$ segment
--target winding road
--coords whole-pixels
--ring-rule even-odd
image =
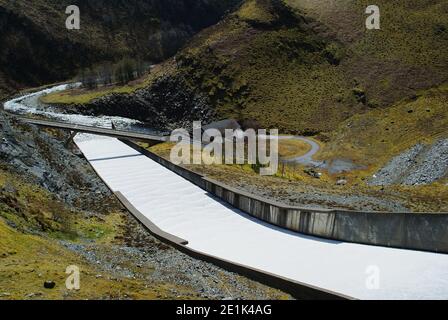
[[[300,136],[280,136],[279,139],[292,139],[304,142],[311,146],[311,150],[304,155],[296,157],[290,159],[282,160],[282,162],[287,163],[291,163],[300,164],[304,165],[328,170],[329,173],[333,174],[345,172],[349,172],[353,170],[363,168],[363,166],[358,165],[354,163],[349,159],[336,159],[329,161],[321,161],[313,159],[316,154],[320,151],[320,145],[313,140],[306,137]]]
[[[316,142],[311,139],[301,136],[280,136],[279,139],[290,140],[296,140],[304,142],[310,145],[311,149],[304,155],[284,160],[283,161],[283,162],[288,163],[296,163],[311,166],[319,167],[323,165],[323,162],[314,160],[313,158],[320,150],[320,145]]]

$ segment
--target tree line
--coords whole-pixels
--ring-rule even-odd
[[[139,59],[125,58],[115,63],[106,62],[96,66],[82,69],[77,79],[81,82],[83,87],[90,89],[94,89],[100,86],[108,86],[114,84],[124,85],[141,77],[149,72],[150,72],[150,64]]]

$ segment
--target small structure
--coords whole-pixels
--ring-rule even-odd
[[[227,119],[225,120],[217,121],[201,127],[203,141],[205,140],[214,141],[213,137],[209,137],[206,133],[207,130],[211,129],[215,129],[219,131],[224,138],[225,136],[225,132],[227,129],[232,130],[237,130],[242,129],[240,125],[236,120],[232,119]]]
[[[239,123],[234,119],[225,119],[227,120],[223,120],[211,123],[202,127],[202,133],[204,134],[205,131],[211,129],[216,129],[220,131],[223,136],[225,135],[225,131],[226,129],[235,130],[241,129],[241,127]]]

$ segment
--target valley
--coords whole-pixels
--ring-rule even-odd
[[[201,32],[171,60],[160,65],[143,88],[137,88],[135,92],[100,96],[88,99],[89,93],[75,92],[71,102],[66,93],[60,100],[55,94],[42,99],[56,105],[62,105],[62,109],[107,115],[136,117],[155,126],[163,126],[169,129],[188,126],[192,121],[200,119],[207,123],[221,118],[234,118],[243,123],[249,121],[265,128],[279,128],[281,133],[313,136],[326,145],[317,157],[321,162],[347,158],[358,166],[370,168],[360,173],[359,183],[369,178],[395,157],[420,143],[429,143],[435,139],[447,137],[445,103],[446,97],[447,61],[440,44],[447,40],[440,33],[421,41],[429,47],[432,41],[438,43],[436,50],[415,50],[405,25],[418,21],[425,24],[423,30],[415,30],[417,38],[447,22],[441,12],[446,9],[438,0],[415,13],[407,6],[381,4],[387,17],[404,27],[392,30],[387,27],[379,32],[347,33],[357,21],[362,22],[363,15],[354,16],[364,5],[340,0],[337,5],[332,1],[248,1],[236,12],[228,16],[220,23]],[[408,53],[413,50],[416,54],[397,61],[397,52]],[[340,19],[331,19],[329,13],[341,11]],[[171,110],[155,111],[158,105],[170,106]],[[436,16],[432,25],[427,25],[427,16]],[[388,16],[389,11],[400,12],[398,17]],[[331,34],[330,28],[341,32]],[[386,40],[390,45],[384,46]]]
[[[0,160],[0,299],[292,299],[290,294],[183,253],[151,234],[118,200],[111,185],[119,185],[125,195],[159,226],[190,238],[192,248],[204,248],[221,257],[268,269],[300,279],[299,268],[309,282],[331,289],[333,282],[316,276],[295,258],[296,251],[287,257],[301,267],[289,268],[259,259],[256,249],[249,255],[234,241],[235,250],[225,250],[225,239],[206,213],[206,207],[227,233],[244,238],[246,228],[279,240],[278,248],[289,242],[327,252],[330,260],[336,254],[326,240],[299,235],[294,241],[286,236],[289,232],[263,224],[223,205],[164,171],[143,167],[142,154],[130,154],[123,143],[107,137],[91,145],[81,139],[98,139],[82,134],[66,147],[70,132],[31,125],[19,119],[24,117],[165,136],[180,127],[190,131],[194,120],[213,125],[222,120],[234,120],[243,129],[279,129],[279,170],[272,176],[260,176],[260,164],[223,165],[190,164],[175,168],[218,182],[238,192],[302,210],[326,210],[383,213],[394,217],[426,213],[443,218],[448,211],[448,4],[443,0],[376,1],[381,11],[381,30],[365,30],[366,9],[370,1],[334,0],[119,1],[115,2],[79,0],[83,24],[80,31],[61,28],[65,20],[64,9],[68,2],[0,0]],[[82,268],[81,276],[88,285],[80,291],[65,290],[65,267],[75,262]],[[150,144],[139,142],[139,146],[168,162],[174,142]],[[117,69],[130,62],[147,66],[133,71],[132,81],[121,81]],[[369,298],[369,292],[337,282],[338,289]],[[341,242],[340,246],[383,256],[380,249],[361,250],[357,243]],[[47,291],[42,283],[53,280],[57,289]],[[444,270],[442,255],[434,254],[440,270]],[[176,186],[188,192],[179,197],[173,196]],[[186,209],[195,220],[189,220],[178,213]],[[385,291],[383,296],[400,296],[400,291]],[[190,207],[181,208],[177,201],[186,200]],[[347,266],[356,274],[357,260]],[[146,186],[152,197],[142,198]],[[112,160],[122,157],[126,167]],[[415,253],[415,261],[429,263]],[[399,272],[390,262],[387,271]],[[264,246],[273,249],[264,237]],[[157,180],[146,181],[154,173]],[[274,261],[283,261],[280,253]],[[110,82],[103,78],[110,73]]]

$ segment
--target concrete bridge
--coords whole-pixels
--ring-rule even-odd
[[[101,127],[97,127],[74,124],[50,120],[43,120],[35,119],[24,117],[19,117],[20,120],[29,124],[50,128],[56,129],[67,130],[72,132],[71,137],[67,140],[66,145],[72,142],[77,133],[82,133],[95,134],[95,135],[111,137],[111,138],[126,139],[148,143],[152,145],[169,141],[169,137],[164,136],[152,135],[142,133],[132,132],[117,130],[113,124],[111,129]]]

